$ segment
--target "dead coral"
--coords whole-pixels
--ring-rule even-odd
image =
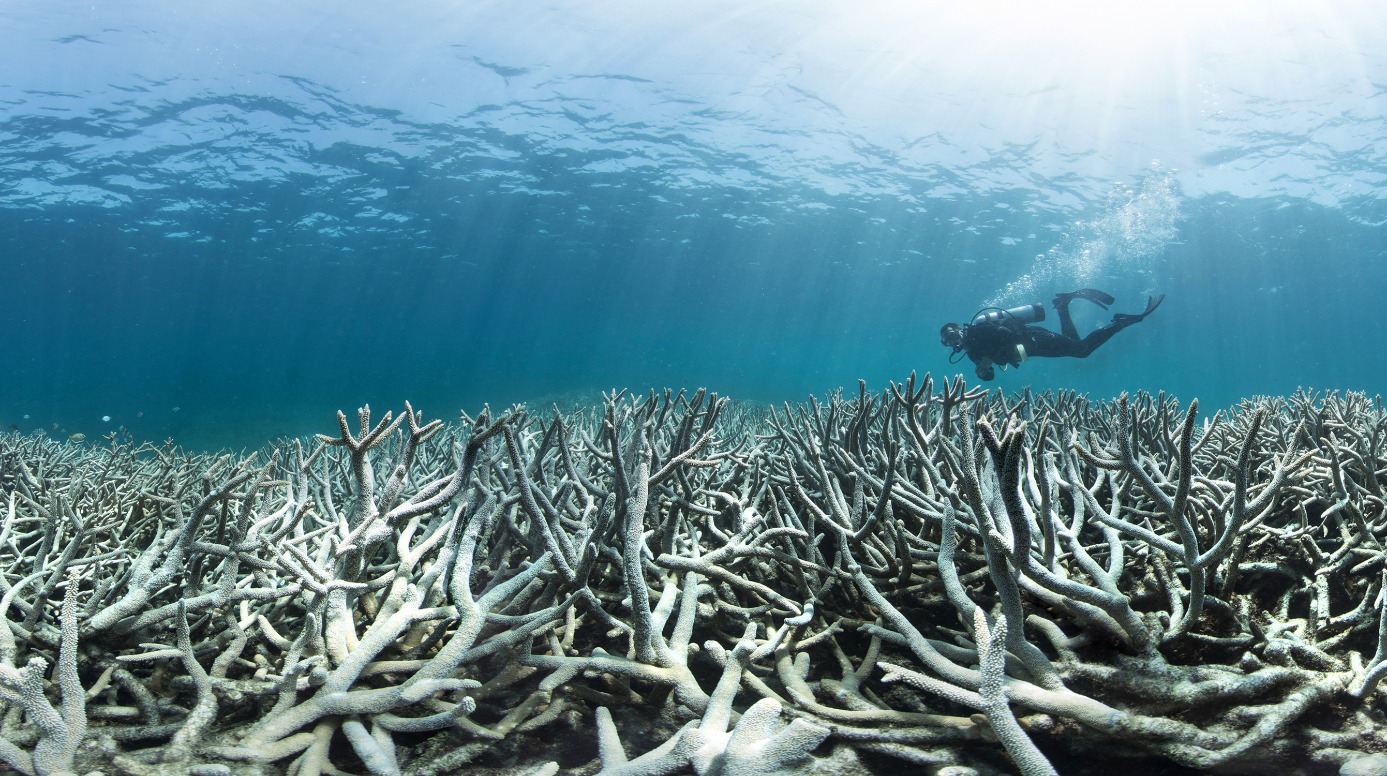
[[[339,416],[339,433],[239,460],[111,439],[100,447],[0,434],[0,705],[0,759],[21,773],[430,773],[522,767],[543,773],[719,773],[869,770],[884,758],[939,772],[1077,772],[1095,758],[1140,757],[1214,773],[1310,773],[1383,751],[1381,683],[1386,671],[1387,412],[1358,394],[1260,398],[1211,417],[1146,394],[1099,404],[1069,393],[1009,397],[912,378],[887,390],[770,411],[700,392],[607,396],[603,406],[535,417],[520,409],[447,425],[416,414]]]

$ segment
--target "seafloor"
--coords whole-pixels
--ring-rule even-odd
[[[1101,402],[1070,393],[1007,396],[913,377],[901,384],[777,409],[736,403],[706,392],[608,396],[599,406],[485,411],[454,424],[362,409],[316,440],[283,440],[249,456],[201,454],[112,436],[84,443],[0,434],[0,613],[0,760],[25,774],[867,773],[1283,774],[1387,773],[1379,681],[1386,672],[1387,411],[1359,393],[1254,398],[1219,414],[1147,394]]]

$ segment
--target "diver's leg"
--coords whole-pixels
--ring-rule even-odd
[[[1028,332],[1030,341],[1024,345],[1027,357],[1081,357],[1088,353],[1082,352],[1082,344],[1077,337],[1063,335],[1038,327],[1029,327]]]
[[[1113,335],[1135,322],[1122,322],[1114,321],[1094,331],[1077,343],[1076,351],[1073,355],[1079,358],[1085,358],[1100,346],[1109,340]]]
[[[1081,358],[1085,357],[1107,341],[1119,331],[1141,321],[1158,307],[1163,300],[1164,294],[1149,297],[1146,309],[1141,314],[1115,314],[1111,322],[1091,333],[1080,342],[1078,349],[1082,352],[1075,354]]]
[[[1058,293],[1052,302],[1057,312],[1063,336],[1078,342],[1080,338],[1069,311],[1069,305],[1076,293]]]

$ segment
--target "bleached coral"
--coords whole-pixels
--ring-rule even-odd
[[[1114,762],[1128,755],[1230,774],[1361,766],[1387,744],[1382,734],[1387,566],[1387,412],[1359,394],[1258,399],[1199,423],[1197,408],[1147,394],[1100,404],[1071,394],[1005,396],[912,378],[887,390],[770,411],[705,394],[609,395],[602,406],[536,417],[520,409],[444,425],[416,414],[339,416],[339,433],[242,460],[132,444],[114,434],[100,447],[0,434],[0,704],[0,757],[20,773],[434,773],[483,768],[618,774],[867,771],[886,758],[934,772],[1053,774],[1046,756]]]

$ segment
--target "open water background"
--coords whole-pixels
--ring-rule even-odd
[[[1070,388],[1101,398],[1140,388],[1199,399],[1206,415],[1248,396],[1311,389],[1380,392],[1387,383],[1387,12],[1368,2],[1097,3],[773,2],[260,2],[10,2],[0,22],[0,424],[93,438],[123,426],[138,438],[204,447],[254,446],[274,436],[334,431],[336,409],[399,409],[406,398],[430,417],[456,418],[457,410],[596,395],[603,388],[706,387],[744,400],[797,401],[866,379],[875,390],[914,371],[953,375],[937,329],[986,305],[1046,301],[1057,291],[1095,285],[1118,296],[1117,310],[1140,311],[1149,293],[1167,293],[1162,309],[1085,360],[1037,360],[999,376],[997,388]],[[1109,315],[1076,302],[1081,330]]]

